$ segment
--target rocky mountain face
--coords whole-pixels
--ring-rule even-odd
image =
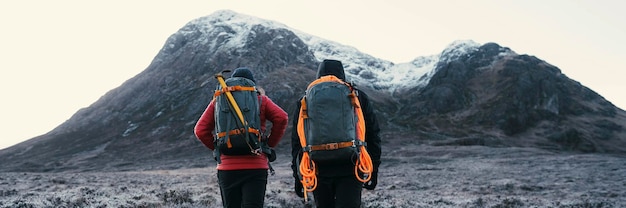
[[[258,84],[266,91],[267,95],[291,115],[295,110],[295,103],[303,93],[307,84],[314,79],[318,62],[327,58],[343,60],[348,78],[369,95],[377,109],[377,114],[383,130],[384,148],[389,149],[407,142],[435,145],[459,145],[522,146],[559,150],[591,152],[626,153],[626,112],[616,107],[593,91],[568,78],[558,68],[532,56],[518,54],[493,42],[482,45],[469,41],[454,42],[439,55],[419,57],[409,63],[396,64],[364,54],[353,48],[295,31],[281,24],[227,11],[220,12],[191,21],[168,39],[153,61],[144,71],[107,93],[89,107],[80,110],[67,121],[48,133],[0,151],[1,171],[92,171],[202,167],[212,162],[211,151],[205,148],[193,135],[193,126],[211,99],[216,85],[214,75],[222,70],[246,66],[252,69]],[[279,154],[286,154],[289,138],[289,131],[279,146]]]
[[[624,111],[616,107],[595,92],[562,74],[559,69],[533,56],[516,54],[508,48],[492,43],[487,43],[463,55],[445,62],[439,62],[431,79],[426,87],[412,90],[398,102],[406,104],[398,111],[411,113],[396,113],[392,123],[408,126],[426,139],[455,138],[451,141],[434,142],[440,144],[473,144],[497,146],[526,146],[560,150],[569,150],[587,152],[624,152],[625,137],[624,130]]]

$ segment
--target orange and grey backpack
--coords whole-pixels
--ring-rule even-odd
[[[304,96],[301,100],[297,130],[302,149],[302,154],[299,164],[299,175],[304,188],[306,201],[306,193],[314,190],[317,184],[316,165],[331,164],[355,164],[354,174],[357,179],[362,182],[366,182],[370,179],[373,168],[371,159],[365,147],[365,123],[356,89],[350,84],[332,75],[327,75],[321,77],[309,84]]]

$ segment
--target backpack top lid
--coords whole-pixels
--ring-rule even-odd
[[[253,82],[255,82],[254,76],[253,75],[249,68],[244,67],[240,67],[240,68],[235,69],[234,74],[233,72],[232,77],[241,77],[246,78],[252,81]]]
[[[344,69],[341,61],[336,60],[326,59],[319,65],[317,74],[317,78],[319,78],[326,75],[333,75],[340,79],[346,82]]]

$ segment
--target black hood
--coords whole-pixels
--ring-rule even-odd
[[[241,77],[249,79],[254,82],[256,82],[255,81],[254,77],[252,73],[249,68],[244,67],[240,67],[242,68],[237,68],[232,75],[232,77]]]
[[[342,80],[345,81],[345,75],[343,66],[341,62],[341,61],[336,60],[332,60],[326,59],[319,65],[317,74],[317,78],[319,78],[326,75],[333,75]]]

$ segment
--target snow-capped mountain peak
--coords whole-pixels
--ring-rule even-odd
[[[469,54],[473,52],[478,51],[478,49],[481,45],[471,40],[456,40],[447,46],[442,52],[439,59],[440,62],[447,63],[452,60],[454,60],[462,56]]]
[[[393,92],[399,89],[405,89],[426,86],[431,78],[438,63],[448,61],[477,50],[480,44],[470,40],[459,40],[452,43],[439,55],[420,56],[408,63],[396,63],[371,56],[360,51],[356,47],[349,46],[302,32],[277,22],[237,13],[229,10],[221,10],[207,16],[195,19],[178,32],[183,33],[193,33],[199,31],[206,33],[204,37],[213,37],[202,41],[215,50],[224,49],[231,50],[240,48],[246,44],[248,40],[256,35],[252,28],[261,26],[267,29],[285,29],[293,32],[307,45],[318,61],[329,59],[341,60],[344,65],[348,81],[352,82],[359,86],[368,87],[379,90],[386,90]]]
[[[212,37],[211,41],[210,39],[203,40],[212,48],[238,48],[245,45],[247,39],[255,33],[251,28],[256,25],[271,29],[284,28],[288,28],[286,25],[276,22],[255,17],[237,13],[230,10],[220,10],[210,15],[198,18],[191,21],[177,32],[188,35],[190,35],[199,31],[205,34],[204,37]]]

